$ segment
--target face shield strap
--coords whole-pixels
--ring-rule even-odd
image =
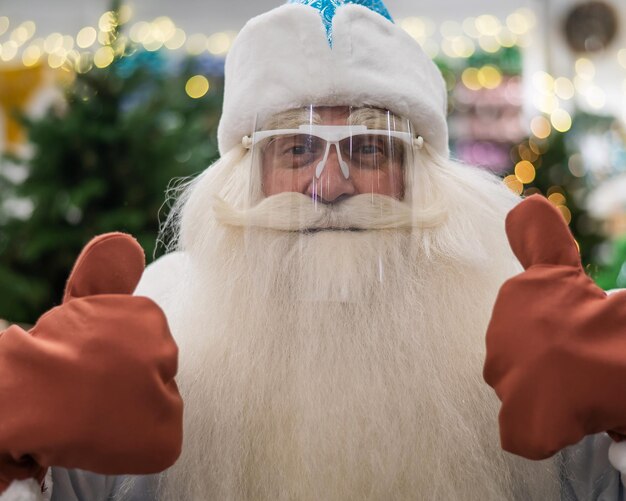
[[[359,135],[381,135],[401,140],[411,145],[417,149],[422,149],[424,144],[423,136],[413,136],[408,132],[369,129],[365,126],[303,124],[297,129],[279,129],[254,132],[252,136],[244,136],[241,141],[244,148],[249,149],[260,142],[268,138],[283,135],[306,134],[325,140],[326,144],[324,158],[316,165],[315,176],[318,180],[323,172],[327,162],[331,146],[335,147],[342,173],[346,180],[350,178],[350,172],[348,164],[343,160],[339,143],[344,140]]]

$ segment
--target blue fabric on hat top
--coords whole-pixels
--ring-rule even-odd
[[[337,8],[346,4],[352,4],[361,5],[381,15],[393,23],[393,20],[382,0],[288,0],[287,4],[301,4],[311,6],[319,11],[326,30],[329,44],[332,48],[332,22]]]

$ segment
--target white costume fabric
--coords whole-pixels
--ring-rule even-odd
[[[365,5],[374,1],[302,0],[307,5],[287,4],[250,21],[241,32],[227,57],[224,108],[219,130],[221,160],[194,183],[183,212],[178,252],[163,258],[148,268],[136,293],[153,298],[164,309],[181,350],[179,382],[185,403],[185,443],[180,461],[163,476],[166,490],[158,490],[156,477],[125,479],[54,469],[52,500],[61,501],[123,499],[135,501],[182,499],[375,499],[557,500],[623,500],[618,473],[608,465],[606,436],[591,437],[554,461],[535,465],[503,454],[497,441],[495,397],[482,381],[480,370],[484,354],[484,332],[499,284],[520,269],[505,241],[504,216],[517,201],[494,176],[447,160],[446,93],[441,75],[416,42],[384,15]],[[257,231],[267,245],[245,255],[243,230],[220,224],[212,200],[217,196],[239,209],[250,170],[242,139],[255,131],[255,122],[306,105],[379,107],[409,119],[426,144],[421,156],[409,167],[422,196],[415,207],[439,207],[447,218],[436,230],[416,226],[383,232],[322,231],[302,237],[311,247],[285,244],[291,235]],[[362,271],[352,263],[369,244],[374,250],[380,241],[388,253],[380,255],[380,281],[390,281],[389,293],[364,306],[325,300],[307,305],[261,293],[276,290],[276,283],[299,287],[289,276],[264,276],[265,266],[301,273],[290,257],[300,252],[322,269],[328,263],[315,247],[326,250],[335,267],[322,278],[302,272],[318,290]],[[334,15],[323,24],[319,18],[325,4],[332,4]],[[362,297],[377,298],[367,286]]]
[[[308,105],[374,106],[387,109],[410,120],[420,135],[444,157],[448,151],[448,136],[446,122],[446,90],[441,74],[435,65],[419,46],[403,29],[364,6],[347,4],[337,9],[332,25],[333,47],[329,46],[319,12],[305,5],[290,4],[279,7],[248,22],[234,42],[226,60],[224,106],[218,134],[220,153],[224,154],[241,142],[242,137],[250,134],[256,116],[261,121],[279,112]]]
[[[576,446],[569,447],[561,453],[562,465],[560,470],[561,482],[561,492],[559,497],[552,500],[545,499],[540,501],[622,501],[626,499],[623,486],[620,481],[618,472],[608,464],[607,453],[611,440],[607,435],[603,434],[587,438]],[[127,477],[108,477],[82,471],[53,468],[54,485],[52,489],[52,501],[157,501],[156,488],[159,479],[155,476],[135,478]],[[134,480],[132,491],[126,493],[122,487],[127,480]],[[24,501],[23,498],[6,493],[7,498],[2,501]],[[424,499],[416,492],[415,500]]]
[[[623,495],[618,473],[608,465],[607,451],[610,441],[606,435],[600,435],[586,440],[578,446],[566,450],[557,460],[558,469],[555,473],[555,481],[560,482],[560,492],[551,497],[538,497],[524,494],[498,499],[549,500],[585,501],[592,499],[607,501],[622,501]],[[163,499],[245,499],[236,497],[202,496],[158,497],[157,478],[131,479],[130,490],[124,488],[126,478],[103,477],[82,472],[72,472],[54,469],[53,497],[55,501],[65,500],[72,501],[117,499],[116,494],[123,493],[121,499],[136,501]],[[175,320],[186,300],[183,292],[186,283],[191,280],[193,260],[186,252],[176,252],[149,266],[136,293],[150,296],[162,306],[169,318]],[[181,345],[181,389],[187,386],[185,380],[193,374],[184,371],[184,363],[194,349],[194,340],[186,333],[172,328]],[[369,499],[429,499],[416,490],[414,495],[394,496],[374,496]],[[476,213],[476,207],[481,207],[486,214],[489,210],[489,196],[484,200],[476,199],[471,211]],[[477,186],[469,180],[478,175],[468,168],[469,172],[474,175],[463,179],[460,185],[470,191]],[[216,455],[207,446],[207,455],[202,458],[208,462]],[[187,412],[196,413],[193,403],[187,398]],[[206,409],[210,415],[219,414],[219,405],[214,409]],[[442,336],[449,335],[455,336],[459,333],[440,332]],[[447,499],[478,499],[474,497],[444,498]],[[437,295],[437,291],[433,289],[424,293]],[[325,499],[347,499],[350,497],[335,497]],[[469,209],[469,205],[464,201],[463,206]],[[464,288],[460,282],[454,286]],[[458,463],[462,462],[464,458],[458,457]],[[451,478],[456,473],[450,469]],[[195,313],[189,309],[189,317]],[[477,289],[475,294],[483,294]],[[219,332],[213,342],[220,337]],[[490,196],[497,195],[495,190]],[[494,427],[493,436],[497,435]],[[243,309],[241,315],[247,314]]]

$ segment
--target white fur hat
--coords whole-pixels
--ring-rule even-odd
[[[222,155],[241,142],[243,137],[252,134],[256,117],[262,122],[271,115],[290,109],[310,105],[374,106],[387,109],[410,120],[423,139],[443,155],[448,155],[448,134],[446,122],[447,95],[443,79],[437,67],[414,40],[401,28],[382,15],[364,6],[330,0],[336,8],[331,19],[326,21],[331,30],[327,33],[318,10],[308,5],[286,4],[250,20],[239,33],[226,59],[223,112],[218,131],[219,148]]]

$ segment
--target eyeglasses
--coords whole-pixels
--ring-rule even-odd
[[[315,177],[319,179],[325,169],[332,145],[336,149],[339,166],[344,177],[348,179],[350,175],[350,168],[355,167],[359,169],[378,169],[390,162],[402,162],[405,155],[405,147],[415,147],[419,149],[423,146],[423,138],[414,136],[408,132],[369,129],[365,126],[303,124],[297,129],[282,129],[259,131],[253,133],[252,138],[245,136],[242,141],[245,147],[249,149],[265,140],[263,151],[267,153],[271,148],[273,161],[278,163],[278,167],[297,169],[315,165]]]

